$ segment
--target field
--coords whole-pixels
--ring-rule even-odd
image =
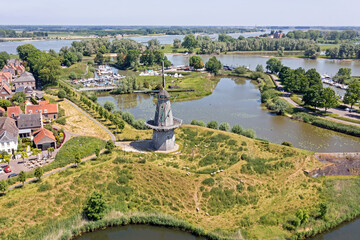
[[[346,188],[359,184],[359,178],[338,179],[326,178],[312,178],[305,175],[304,170],[314,169],[322,165],[309,152],[248,138],[230,133],[193,126],[184,126],[176,131],[178,144],[181,150],[175,154],[144,154],[126,153],[118,150],[104,155],[97,159],[45,178],[40,182],[28,184],[21,188],[10,191],[0,198],[0,210],[3,214],[0,220],[1,239],[10,233],[9,237],[25,239],[44,238],[50,239],[61,236],[65,231],[61,224],[54,228],[55,223],[72,221],[70,228],[80,227],[86,223],[79,215],[89,194],[95,190],[102,192],[107,200],[109,209],[105,219],[111,219],[139,212],[151,213],[160,212],[186,221],[191,224],[218,235],[236,239],[249,238],[253,239],[286,238],[297,232],[323,225],[323,219],[317,219],[319,204],[325,200],[330,207],[327,216],[330,218],[347,215],[360,200]],[[309,222],[290,230],[286,227],[294,217],[298,209],[305,209],[309,214]],[[344,200],[341,206],[336,193],[341,193]],[[68,151],[63,151],[57,158],[65,159]],[[214,175],[209,174],[220,171]]]
[[[87,66],[86,63],[80,62],[81,63],[76,63],[67,68],[61,68],[60,76],[60,80],[68,80],[69,78],[70,73],[75,73],[77,78],[90,78],[94,76],[94,74],[93,73],[89,71],[86,73]]]

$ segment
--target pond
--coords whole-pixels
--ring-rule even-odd
[[[173,103],[172,106],[174,116],[184,120],[184,123],[189,123],[194,119],[206,122],[213,120],[220,122],[228,122],[231,126],[238,124],[245,128],[255,129],[257,137],[281,144],[284,141],[289,141],[295,146],[304,149],[319,152],[354,152],[360,150],[360,138],[350,136],[321,128],[308,124],[290,119],[290,118],[269,113],[260,100],[260,92],[253,82],[240,78],[222,78],[211,95],[202,98],[197,100],[178,102]],[[145,94],[127,94],[125,95],[107,95],[98,97],[98,103],[102,105],[107,101],[111,101],[115,103],[116,109],[131,112],[136,118],[140,118],[145,120],[154,118],[155,107],[153,96]]]
[[[312,240],[337,240],[341,239],[352,240],[358,240],[360,237],[360,220],[359,218],[349,223],[344,223],[330,231],[324,233],[316,236],[312,238],[309,239]]]
[[[146,225],[130,225],[128,226],[123,226],[107,228],[106,229],[88,233],[86,233],[79,237],[75,238],[77,240],[104,240],[102,239],[111,240],[123,239],[130,240],[183,240],[205,240],[205,238],[199,237],[194,236],[189,233],[163,227],[159,227]]]

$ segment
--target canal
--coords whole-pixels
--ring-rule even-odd
[[[293,120],[287,117],[276,115],[268,112],[260,100],[260,93],[254,82],[241,78],[222,78],[211,95],[202,98],[197,100],[186,101],[173,103],[172,107],[174,115],[184,120],[185,123],[189,123],[194,119],[206,122],[213,120],[220,122],[228,122],[231,126],[238,124],[245,128],[250,128],[256,131],[257,137],[271,141],[279,144],[285,141],[289,141],[297,147],[318,152],[352,152],[359,151],[360,147],[360,138],[350,136],[321,128],[305,123]],[[125,95],[107,95],[98,97],[98,103],[102,105],[107,101],[111,101],[115,103],[117,110],[128,111],[132,113],[136,118],[147,119],[152,119],[155,108],[153,96],[145,94],[127,94]]]

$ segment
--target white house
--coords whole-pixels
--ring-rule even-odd
[[[0,151],[5,151],[9,153],[9,154],[13,154],[17,149],[18,143],[18,137],[19,131],[16,125],[15,120],[9,117],[0,117]]]

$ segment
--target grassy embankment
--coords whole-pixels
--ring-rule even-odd
[[[298,232],[309,231],[320,228],[331,221],[353,213],[359,213],[359,178],[354,177],[330,178],[312,178],[305,175],[303,171],[316,168],[321,165],[309,152],[252,139],[230,133],[193,126],[184,126],[176,131],[177,141],[181,146],[181,152],[176,154],[140,154],[115,151],[110,154],[105,154],[95,160],[80,164],[77,168],[72,168],[45,178],[40,182],[26,185],[22,188],[10,191],[0,198],[1,222],[1,238],[6,239],[58,239],[62,236],[69,236],[71,228],[76,233],[107,225],[151,222],[156,225],[179,226],[180,219],[190,224],[181,223],[179,228],[201,233],[211,233],[228,238],[239,239],[245,237],[251,239],[287,238]],[[89,223],[81,217],[81,211],[89,195],[94,190],[102,192],[108,204],[109,208],[104,221]],[[309,221],[290,230],[298,209],[305,209],[309,215]],[[59,154],[57,158],[66,159],[74,155],[78,145],[69,142]],[[319,205],[322,201],[329,206],[326,218],[319,218]],[[209,174],[220,169],[225,170],[213,176]],[[191,172],[188,177],[185,172]],[[177,219],[166,217],[170,215]],[[135,220],[125,220],[131,218]]]
[[[68,80],[69,78],[70,73],[72,73],[72,72],[76,74],[77,78],[90,78],[94,76],[94,73],[93,73],[89,71],[86,74],[86,70],[87,66],[86,63],[82,62],[81,62],[73,64],[69,67],[65,68],[61,68],[60,73],[59,79],[62,80]]]

